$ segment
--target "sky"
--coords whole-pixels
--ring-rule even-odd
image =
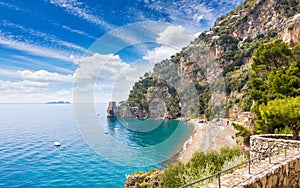
[[[7,0],[0,0],[0,103],[43,103],[51,101],[73,101],[74,92],[93,94],[93,101],[104,103],[110,100],[125,100],[134,82],[138,80],[145,72],[150,71],[154,64],[173,55],[183,47],[187,45],[202,32],[210,29],[218,17],[225,14],[242,3],[242,0],[129,0],[104,0],[94,1],[72,0],[37,0],[33,1]]]

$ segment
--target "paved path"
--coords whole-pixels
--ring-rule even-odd
[[[288,160],[292,160],[298,156],[300,155],[299,151],[297,150],[289,150],[287,153],[287,158],[284,157],[284,154],[274,155],[276,156],[271,157],[271,164],[269,164],[269,162],[268,158],[265,159],[257,162],[251,165],[251,174],[248,174],[248,165],[246,165],[240,169],[235,170],[232,174],[228,174],[221,176],[221,187],[224,188],[241,188],[245,186],[241,186],[248,181],[255,179],[259,176],[263,176],[271,170],[275,170],[275,169],[280,167],[282,163]],[[218,181],[214,181],[214,182],[206,186],[202,186],[205,188],[217,188],[218,186]]]

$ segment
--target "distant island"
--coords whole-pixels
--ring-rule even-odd
[[[66,101],[49,101],[51,102],[46,102],[46,104],[72,104],[70,102]]]

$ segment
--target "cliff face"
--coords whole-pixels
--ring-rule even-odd
[[[233,11],[218,19],[211,30],[203,33],[180,52],[174,55],[169,59],[156,64],[152,73],[145,75],[143,79],[139,81],[140,85],[132,90],[128,100],[129,108],[138,108],[142,113],[138,115],[146,116],[174,118],[180,115],[184,116],[197,117],[201,116],[209,119],[219,116],[227,116],[228,112],[237,111],[249,111],[252,104],[252,101],[248,91],[250,90],[248,82],[249,78],[249,67],[253,51],[261,45],[278,39],[282,39],[292,45],[300,41],[299,19],[300,5],[300,0],[247,0]],[[166,92],[166,90],[158,87],[150,89],[145,82],[149,77],[158,80],[162,80],[169,85],[164,87],[173,88],[179,99],[170,102],[170,97],[175,95],[168,95],[174,92]]]
[[[300,14],[298,14],[293,17],[293,18],[288,21],[288,25],[285,29],[282,35],[283,40],[291,45],[299,44],[300,42]]]
[[[227,26],[232,28],[232,36],[241,39],[238,41],[242,42],[249,38],[255,39],[259,35],[267,35],[269,31],[273,30],[278,32],[284,28],[287,19],[283,13],[281,13],[278,6],[281,2],[277,0],[259,0],[255,1],[250,1],[246,2],[243,9],[236,9],[231,17],[227,17],[223,20],[217,20],[216,25],[224,25],[225,22]]]

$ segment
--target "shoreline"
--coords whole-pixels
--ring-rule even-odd
[[[199,151],[215,150],[219,151],[223,147],[228,146],[230,147],[237,146],[235,139],[233,139],[235,135],[235,131],[230,128],[226,123],[222,121],[214,122],[210,121],[203,123],[199,123],[197,119],[192,119],[186,122],[187,124],[194,126],[194,130],[189,139],[185,141],[181,151],[176,155],[178,159],[184,163],[187,163],[191,159],[194,152]]]

